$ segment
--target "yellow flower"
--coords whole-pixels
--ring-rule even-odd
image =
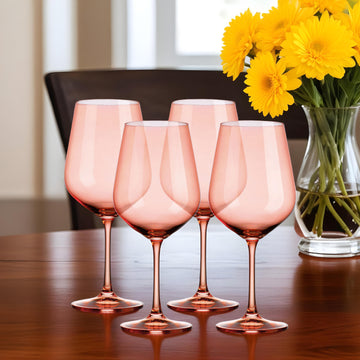
[[[313,16],[315,12],[314,9],[310,8],[301,9],[298,0],[279,0],[277,8],[273,7],[271,9],[268,13],[264,14],[262,20],[261,18],[257,47],[263,51],[281,50],[281,44],[285,39],[285,34],[290,30],[292,25],[295,25]]]
[[[225,29],[224,35],[222,40],[224,45],[220,56],[222,60],[223,71],[228,77],[232,76],[234,81],[238,77],[240,73],[244,68],[245,57],[249,54],[253,56],[256,54],[256,49],[254,44],[260,18],[259,12],[254,15],[248,9],[247,11],[234,18]]]
[[[355,62],[352,57],[357,53],[353,48],[356,44],[352,38],[352,34],[340,21],[328,15],[328,12],[324,12],[320,19],[318,17],[314,17],[301,24],[292,27],[291,32],[286,34],[286,39],[282,44],[283,49],[280,54],[285,60],[287,66],[295,68],[299,76],[304,75],[309,78],[314,78],[321,80],[328,74],[336,78],[342,78],[345,72],[344,67],[354,67]]]
[[[245,84],[249,86],[245,88],[244,92],[248,94],[253,108],[264,114],[264,116],[269,114],[273,117],[277,116],[288,110],[288,105],[292,105],[294,102],[294,97],[287,91],[294,90],[301,86],[301,81],[296,76],[295,71],[286,72],[285,64],[282,60],[276,61],[273,55],[269,52],[261,52],[251,62],[246,77]]]
[[[330,12],[331,14],[335,14],[340,13],[347,9],[349,4],[347,0],[300,0],[301,6],[302,7],[311,7],[313,8],[318,12],[322,13],[326,11]]]
[[[343,14],[340,18],[343,23],[352,31],[353,35],[353,40],[354,40],[356,44],[354,47],[356,51],[355,58],[358,64],[360,64],[360,3],[357,3],[353,8],[349,8],[349,14]]]

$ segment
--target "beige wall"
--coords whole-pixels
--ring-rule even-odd
[[[1,46],[0,67],[0,119],[1,123],[0,140],[0,166],[1,170],[0,181],[0,198],[28,198],[41,196],[42,188],[42,87],[41,72],[42,68],[41,35],[41,0],[0,0],[0,42]]]
[[[78,25],[77,29],[78,37],[78,47],[77,52],[78,66],[80,69],[103,68],[111,67],[111,0],[77,0],[77,21]]]
[[[0,119],[1,123],[0,140],[0,199],[29,198],[42,198],[44,194],[44,159],[42,153],[47,150],[43,147],[44,121],[54,121],[54,117],[44,119],[43,109],[44,96],[47,96],[44,84],[42,11],[45,0],[0,0],[0,46],[1,51],[0,62]],[[74,0],[78,33],[73,36],[77,36],[78,50],[78,64],[73,68],[105,68],[111,66],[111,0]],[[65,191],[60,192],[60,196],[65,195]],[[53,167],[59,166],[52,162]]]

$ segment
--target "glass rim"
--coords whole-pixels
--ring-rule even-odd
[[[284,126],[283,122],[277,121],[257,120],[240,120],[238,121],[230,121],[224,122],[219,125],[223,126],[242,127],[257,127],[280,126]]]
[[[184,122],[175,121],[161,120],[144,120],[142,121],[134,121],[125,123],[125,126],[130,126],[149,127],[169,127],[184,126],[188,126],[188,124]]]
[[[101,105],[108,106],[113,106],[132,105],[139,104],[139,102],[135,100],[119,99],[115,99],[105,98],[103,99],[85,99],[79,100],[75,103],[81,105],[92,105],[97,106]]]
[[[235,104],[235,101],[231,100],[216,99],[200,98],[196,98],[192,99],[182,99],[174,100],[171,104],[178,105],[190,105],[207,106],[222,105],[226,105]]]

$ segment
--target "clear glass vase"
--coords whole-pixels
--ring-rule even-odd
[[[360,160],[359,151],[355,136],[356,122],[359,110],[358,106],[342,108],[312,108],[303,106],[309,124],[309,137],[305,154],[296,183],[297,189],[297,201],[295,209],[296,229],[302,237],[298,246],[300,252],[309,255],[321,257],[347,257],[360,255]]]

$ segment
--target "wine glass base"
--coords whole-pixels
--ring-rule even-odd
[[[143,306],[142,302],[134,300],[125,299],[118,296],[113,292],[106,293],[101,292],[98,296],[91,298],[80,300],[75,301],[70,304],[76,309],[85,312],[110,313],[130,313],[135,311],[139,309]]]
[[[193,325],[187,322],[171,320],[162,315],[156,316],[150,315],[144,319],[126,322],[120,325],[123,330],[130,333],[137,334],[149,334],[154,335],[169,334],[173,335],[185,332],[190,331]]]
[[[282,322],[268,320],[263,318],[257,314],[252,315],[246,315],[242,318],[235,320],[221,322],[216,325],[217,329],[224,332],[233,333],[258,334],[259,333],[273,333],[281,331],[286,330],[288,326],[286,323]]]
[[[208,292],[203,294],[198,292],[192,297],[179,300],[174,300],[167,303],[168,307],[175,311],[188,312],[223,312],[230,311],[238,307],[240,305],[234,301],[217,298],[213,296]]]

